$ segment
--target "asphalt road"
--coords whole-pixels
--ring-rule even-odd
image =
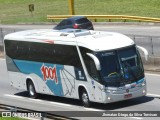
[[[136,35],[153,36],[160,36],[160,25],[144,24],[113,24],[115,23],[107,24],[108,23],[100,24],[96,24],[95,22],[94,27],[95,30],[109,31],[118,32],[124,34]],[[21,30],[26,29],[49,29],[54,27],[55,25],[50,24],[48,25],[36,25],[32,24],[34,25],[0,25],[0,28],[13,29]]]
[[[107,104],[100,104],[96,103],[91,107],[93,108],[86,108],[82,107],[80,101],[71,99],[57,97],[46,95],[39,95],[38,99],[34,99],[28,98],[28,96],[27,92],[13,88],[9,85],[9,81],[7,75],[6,65],[4,59],[0,59],[0,103],[3,104],[14,105],[18,107],[21,107],[35,110],[44,111],[52,111],[50,112],[57,111],[70,111],[67,114],[75,115],[71,112],[80,111],[91,111],[90,115],[96,115],[96,112],[102,111],[106,112],[107,111],[120,111],[118,112],[125,111],[160,111],[160,83],[160,75],[146,73],[146,77],[148,89],[148,95],[144,97],[134,99],[125,101]],[[132,117],[120,117],[117,119],[122,120],[133,120],[137,119],[142,120],[159,120],[160,117],[145,117],[136,116]],[[75,118],[87,120],[90,119],[96,119],[94,120],[101,119],[106,119],[106,117],[100,118],[99,116],[98,118],[94,117],[77,117]],[[114,117],[116,118],[111,117],[107,117],[107,120],[113,120],[118,118]],[[80,113],[81,112],[77,113],[80,114]]]

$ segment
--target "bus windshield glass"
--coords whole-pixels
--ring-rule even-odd
[[[117,87],[123,86],[126,84],[128,84],[136,82],[142,78],[143,76],[144,78],[144,72],[142,64],[139,53],[135,46],[131,46],[133,47],[129,47],[121,49],[111,51],[107,51],[97,52],[95,54],[98,58],[100,62],[101,66],[100,75],[103,77],[101,77],[104,82],[106,86],[110,86]]]

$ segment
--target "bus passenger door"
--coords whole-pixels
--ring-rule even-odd
[[[91,84],[91,88],[92,92],[91,92],[93,97],[96,102],[102,102],[103,98],[102,97],[102,87],[103,87],[100,83],[95,80],[92,79],[91,82],[92,86]]]
[[[102,100],[102,89],[100,88],[103,88],[103,85],[100,84],[100,76],[99,72],[100,68],[100,63],[97,57],[94,55],[90,53],[87,53],[86,55],[85,53],[84,60],[86,66],[88,77],[90,80],[88,81],[92,83],[90,83],[91,85],[91,93],[94,100],[94,101],[99,102],[103,101]]]

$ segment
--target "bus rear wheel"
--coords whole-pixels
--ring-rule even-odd
[[[84,107],[90,107],[91,105],[91,101],[90,103],[89,97],[85,89],[84,88],[81,92],[81,100]]]
[[[32,81],[29,81],[27,85],[28,87],[28,92],[30,97],[33,98],[37,98],[37,94],[35,88],[35,87]]]

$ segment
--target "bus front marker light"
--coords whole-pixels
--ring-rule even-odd
[[[142,84],[142,86],[145,86],[146,85],[144,81]]]
[[[107,97],[108,100],[111,100],[111,97]]]
[[[142,86],[145,86],[146,84],[146,79],[144,77],[144,83],[143,81]]]

